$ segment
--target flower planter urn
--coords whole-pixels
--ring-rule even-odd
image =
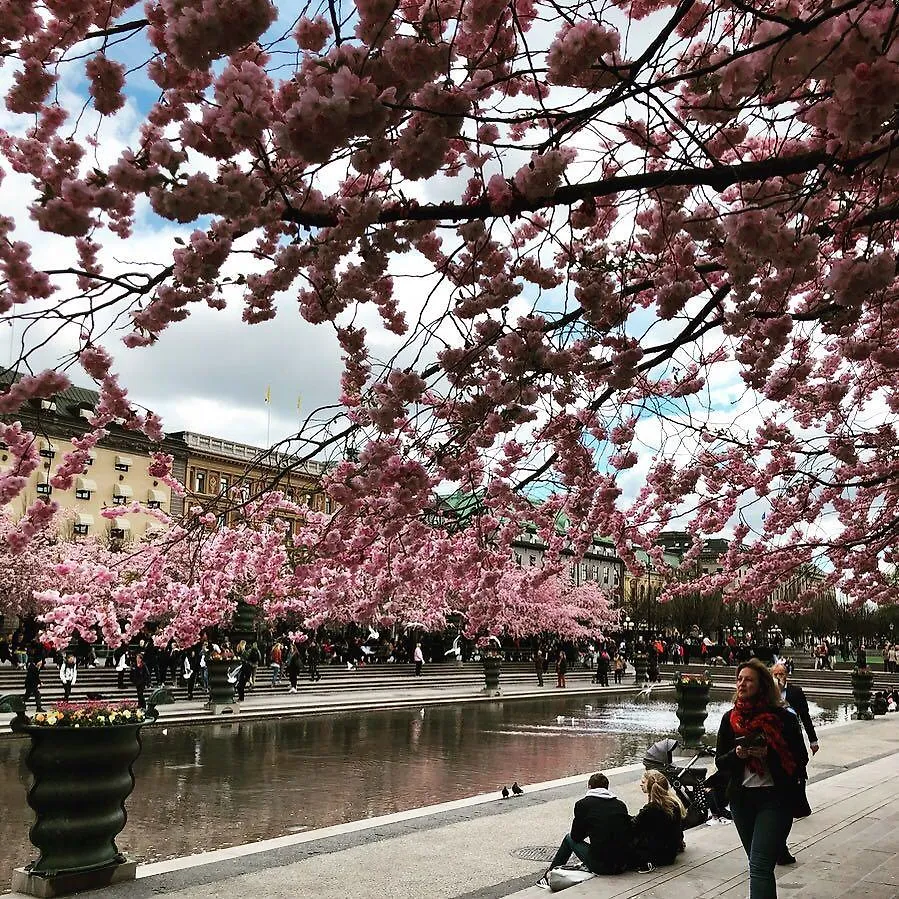
[[[853,720],[874,720],[874,715],[870,707],[874,677],[873,673],[867,670],[855,669],[851,675],[852,691],[857,711],[851,715]]]
[[[25,761],[33,781],[26,800],[35,813],[35,821],[30,830],[30,840],[40,853],[37,860],[14,872],[12,890],[38,896],[52,896],[95,888],[134,878],[137,865],[125,859],[115,843],[127,820],[125,802],[134,787],[133,765],[141,751],[140,729],[145,722],[83,727],[32,725],[27,718],[19,717],[10,724],[14,732],[28,736],[32,742]]]
[[[679,720],[678,732],[681,736],[683,745],[687,747],[698,747],[702,745],[705,734],[705,721],[707,717],[707,708],[711,684],[695,682],[676,682],[675,686],[678,703],[676,713]]]
[[[485,680],[485,692],[487,696],[495,696],[500,694],[500,689],[499,685],[502,662],[501,658],[494,656],[486,656],[483,661]]]
[[[648,681],[648,656],[646,653],[638,652],[634,654],[635,684],[642,684]]]
[[[238,664],[237,660],[210,659],[207,661],[209,690],[206,708],[214,713],[218,713],[226,708],[233,710],[238,707],[235,701],[235,688],[228,678],[229,671]]]

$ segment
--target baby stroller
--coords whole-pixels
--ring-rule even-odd
[[[702,755],[714,757],[714,751],[710,749],[700,749],[683,767],[673,764],[673,752],[680,745],[678,740],[669,738],[655,743],[647,751],[643,759],[644,767],[648,770],[658,770],[662,772],[686,809],[684,824],[685,829],[703,825],[709,818],[709,806],[705,783],[707,769],[693,766]]]

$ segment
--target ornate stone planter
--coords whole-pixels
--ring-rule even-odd
[[[679,720],[678,732],[681,736],[683,745],[687,747],[697,747],[703,745],[703,739],[705,735],[705,723],[711,683],[690,682],[676,681],[675,686],[678,703],[676,714]]]
[[[13,731],[30,737],[31,745],[25,761],[33,780],[27,798],[36,818],[30,832],[30,840],[39,851],[39,859],[14,873],[13,891],[47,896],[93,888],[134,877],[136,865],[127,861],[117,848],[116,839],[128,820],[124,802],[134,789],[133,765],[141,751],[140,730],[144,722],[97,727],[34,726],[21,716],[12,722]]]
[[[874,720],[874,715],[870,707],[874,677],[873,673],[866,669],[862,670],[856,669],[851,673],[851,679],[853,696],[856,706],[856,712],[851,715],[853,720]]]
[[[634,654],[635,684],[642,684],[647,681],[648,663],[648,654],[639,652]]]
[[[238,660],[216,660],[211,659],[207,661],[209,680],[209,693],[206,708],[215,712],[225,707],[236,706],[234,685],[228,679],[228,672],[238,664]]]
[[[485,691],[486,695],[491,696],[500,695],[500,690],[499,683],[502,664],[502,659],[497,656],[485,656],[483,660],[485,679]]]

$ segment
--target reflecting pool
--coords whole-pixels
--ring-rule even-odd
[[[139,862],[154,861],[409,809],[500,789],[515,780],[524,785],[639,761],[650,744],[676,731],[673,696],[635,697],[633,693],[618,697],[588,696],[547,698],[412,709],[346,713],[292,719],[184,727],[146,727],[143,752],[135,767],[137,786],[128,803],[129,820],[118,847]],[[25,800],[28,776],[24,763],[27,740],[0,740],[0,786],[7,810],[0,823],[0,885],[8,886],[7,871],[35,857],[27,835],[32,816]],[[850,709],[843,701],[812,702],[812,715],[820,722],[848,720]],[[710,705],[708,724],[713,732],[729,704],[725,696]]]

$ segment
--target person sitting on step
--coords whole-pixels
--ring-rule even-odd
[[[649,770],[644,773],[640,786],[642,791],[647,794],[648,801],[634,819],[633,866],[642,873],[650,872],[655,867],[673,864],[678,853],[684,849],[684,830],[683,826],[685,810],[680,800],[671,789],[668,780],[660,770]]]
[[[610,792],[608,779],[603,773],[595,773],[589,777],[587,794],[575,804],[573,822],[549,868],[537,884],[540,888],[549,889],[549,872],[554,868],[565,864],[573,852],[593,874],[619,874],[627,869],[632,843],[633,825],[625,803]]]

